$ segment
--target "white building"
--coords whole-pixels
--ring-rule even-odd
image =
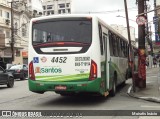
[[[70,14],[71,12],[71,0],[44,0],[42,4],[43,6],[43,15],[60,14]]]
[[[160,0],[156,0],[156,4],[157,6],[160,5]]]

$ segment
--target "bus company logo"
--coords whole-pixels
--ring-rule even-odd
[[[47,60],[47,58],[43,56],[41,59],[41,60],[44,64]]]
[[[35,73],[40,73],[40,69],[42,69],[40,67],[36,67],[35,69]]]
[[[60,68],[50,67],[46,68],[48,67],[43,68],[37,67],[35,69],[35,73],[61,73],[62,71],[62,69]]]
[[[33,63],[39,63],[39,57],[33,57]]]

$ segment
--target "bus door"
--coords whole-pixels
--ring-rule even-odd
[[[108,69],[109,65],[108,67],[109,64],[108,63],[107,54],[108,56],[107,43],[107,34],[105,33],[103,33],[103,38],[104,48],[105,62],[105,71],[104,75],[105,81],[105,91],[107,91],[107,81],[108,77],[107,79],[108,73],[107,74]]]

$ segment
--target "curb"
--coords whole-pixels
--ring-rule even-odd
[[[131,85],[128,89],[127,94],[131,97],[138,98],[136,99],[141,99],[147,101],[153,102],[160,103],[160,99],[156,97],[139,97],[135,95],[132,93],[131,94],[132,90],[132,86]]]

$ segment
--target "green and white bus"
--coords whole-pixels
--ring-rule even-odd
[[[109,93],[114,96],[116,92],[116,86],[120,84],[125,82],[127,73],[128,65],[128,41],[120,34],[115,31],[108,25],[100,19],[94,15],[75,15],[71,14],[69,15],[61,15],[45,16],[37,18],[33,18],[30,23],[29,53],[29,90],[36,93],[43,93],[47,91],[54,91],[59,94],[63,95],[84,93],[99,94],[106,97]]]

